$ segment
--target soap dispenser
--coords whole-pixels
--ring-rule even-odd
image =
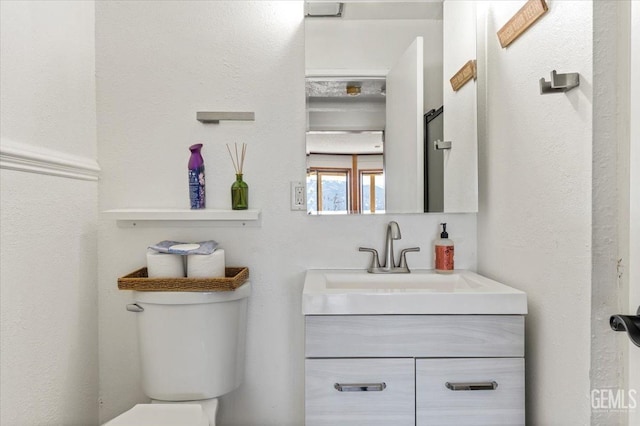
[[[441,223],[442,229],[440,236],[440,238],[435,241],[435,269],[437,273],[444,273],[442,274],[452,273],[454,269],[454,242],[448,238],[448,234],[446,231],[446,223]]]

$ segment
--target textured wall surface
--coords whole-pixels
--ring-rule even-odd
[[[1,352],[1,424],[21,426],[36,425],[96,425],[98,417],[98,365],[96,255],[96,216],[97,196],[96,183],[6,170],[0,173],[1,199],[1,294],[0,299],[1,327],[0,332]]]
[[[97,147],[95,142],[96,126],[95,102],[94,7],[93,1],[75,2],[71,1],[39,2],[3,1],[0,5],[2,23],[1,32],[2,65],[0,102],[2,106],[1,123],[3,140],[40,146],[79,156],[95,159]]]
[[[628,104],[629,40],[629,2],[593,2],[593,93],[592,97],[593,113],[592,162],[592,225],[591,354],[591,388],[596,396],[603,389],[611,389],[615,392],[623,391],[626,372],[625,358],[627,342],[609,328],[609,319],[612,314],[627,311],[628,290],[623,278],[628,259],[622,245],[628,245],[628,217],[629,207],[628,186],[628,143]],[[592,408],[591,424],[616,426],[625,422],[627,415],[625,410],[602,408]],[[627,183],[620,180],[621,173],[625,176]]]
[[[502,49],[495,34],[523,4],[519,1],[485,2],[486,38],[482,42],[486,57],[482,58],[486,86],[481,95],[485,118],[480,145],[480,204],[478,218],[478,272],[527,292],[530,312],[526,320],[526,364],[527,425],[587,425],[590,421],[590,394],[591,224],[592,74],[593,30],[592,26],[593,6],[590,1],[549,1],[549,12],[508,48]],[[540,77],[547,79],[554,68],[559,72],[580,72],[581,86],[564,94],[539,95]]]
[[[4,169],[4,160],[1,181],[0,350],[0,423],[4,425],[92,425],[98,422],[97,253],[97,182]],[[89,165],[96,171],[94,17],[94,2],[4,2],[0,3],[1,55],[1,145],[3,156],[9,146],[45,159],[40,162],[44,169],[61,159],[69,171]]]
[[[382,249],[387,221],[398,220],[403,238],[395,243],[397,248],[420,246],[423,251],[407,258],[411,267],[432,268],[432,245],[440,222],[449,221],[450,236],[456,243],[456,267],[475,269],[476,249],[476,214],[315,217],[289,210],[289,182],[305,177],[304,27],[302,2],[193,2],[99,2],[96,6],[96,35],[99,157],[101,165],[100,208],[188,207],[186,168],[189,144],[202,141],[207,177],[207,207],[230,208],[229,188],[235,176],[224,143],[245,142],[249,144],[244,176],[250,187],[250,207],[262,209],[260,226],[232,227],[213,224],[207,227],[119,228],[114,221],[101,220],[98,240],[99,252],[101,422],[146,399],[140,390],[134,314],[124,311],[132,295],[117,290],[116,278],[144,265],[146,246],[164,239],[195,241],[215,238],[225,249],[228,265],[249,265],[254,290],[249,303],[246,379],[239,389],[222,398],[219,419],[222,425],[299,425],[303,423],[304,385],[303,318],[301,314],[301,292],[306,268],[366,268],[370,258],[356,250],[360,245]],[[223,122],[219,125],[203,125],[195,120],[196,110],[255,111],[256,122]]]

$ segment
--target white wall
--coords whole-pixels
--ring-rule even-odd
[[[97,147],[95,142],[96,124],[95,111],[94,40],[94,6],[92,0],[81,4],[71,1],[40,1],[36,2],[2,1],[2,73],[0,77],[2,84],[1,100],[2,104],[2,142],[14,142],[42,147],[95,160]]]
[[[0,423],[8,425],[90,425],[98,422],[97,255],[97,190],[95,82],[94,29],[94,2],[2,2],[0,6],[1,53],[0,66],[1,95],[0,184],[1,188],[0,341],[2,355],[0,359]]]
[[[208,207],[228,208],[233,172],[224,143],[248,142],[245,177],[250,187],[250,207],[263,209],[260,226],[228,227],[119,228],[113,221],[101,220],[99,235],[100,352],[101,418],[102,422],[146,399],[140,390],[134,315],[124,310],[132,295],[116,290],[117,278],[143,265],[146,245],[165,239],[190,240],[216,239],[225,247],[228,265],[248,265],[254,287],[249,306],[246,381],[239,389],[222,398],[220,423],[224,425],[299,425],[303,423],[304,380],[303,323],[300,300],[305,269],[321,267],[365,268],[370,258],[356,250],[359,245],[382,248],[387,221],[398,220],[404,237],[396,247],[421,246],[423,251],[408,259],[411,267],[432,267],[432,244],[441,221],[449,222],[450,235],[456,242],[456,267],[474,269],[476,256],[475,214],[315,217],[289,210],[289,182],[305,177],[304,31],[302,2],[98,2],[96,6],[96,31],[99,157],[103,171],[100,186],[100,209],[138,207],[186,207],[188,202],[186,167],[191,142],[204,142],[203,152],[207,173]],[[256,111],[256,122],[203,125],[195,120],[196,110]]]
[[[444,75],[443,84],[444,111],[443,120],[443,141],[452,141],[452,149],[443,151],[444,175],[444,211],[473,212],[478,211],[478,184],[477,169],[478,165],[477,122],[477,83],[473,78],[457,91],[453,91],[450,80],[468,60],[476,60],[477,43],[476,12],[475,1],[444,1],[443,8],[444,17],[443,32],[444,57],[443,70]]]
[[[523,5],[521,1],[486,1],[485,37],[480,43],[487,56],[480,58],[479,81],[485,80],[479,94],[484,112],[479,149],[480,187],[478,222],[478,271],[483,274],[527,292],[529,311],[526,321],[526,363],[527,425],[586,425],[590,423],[590,346],[591,280],[592,102],[593,6],[591,1],[550,1],[548,13],[511,45],[503,50],[500,46],[495,32]],[[548,78],[553,68],[560,72],[580,72],[581,86],[564,94],[539,95],[540,77]]]

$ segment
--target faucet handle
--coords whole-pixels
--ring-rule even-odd
[[[377,268],[380,268],[379,258],[377,250],[370,248],[363,247],[359,247],[359,251],[362,252],[371,252],[372,254],[372,259],[371,264],[368,270],[370,271]]]
[[[406,253],[409,252],[420,252],[420,247],[411,247],[413,248],[408,248],[401,250],[400,257],[400,264],[397,266],[400,268],[404,268],[409,269],[407,265],[406,257]]]

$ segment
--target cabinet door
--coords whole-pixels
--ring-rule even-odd
[[[497,425],[506,425],[513,426],[525,424],[524,387],[524,358],[493,358],[477,359],[467,358],[465,359],[416,359],[416,426],[436,425],[441,426],[454,425],[458,426]]]
[[[342,424],[374,426],[378,425],[415,426],[414,359],[305,359],[306,376],[305,391],[305,426],[333,426]]]

